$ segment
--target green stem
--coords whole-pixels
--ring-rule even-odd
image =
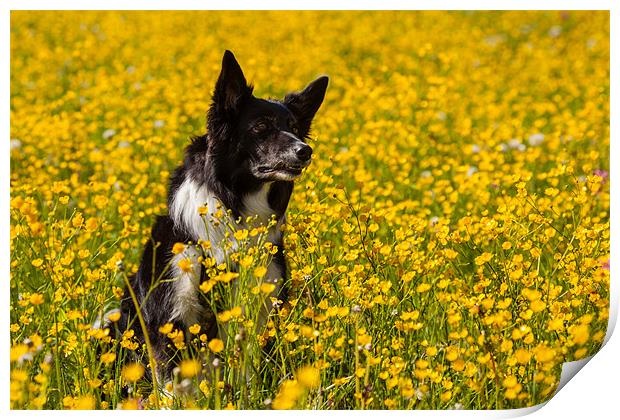
[[[132,298],[140,324],[143,334],[147,350],[149,361],[149,366],[151,370],[155,397],[155,408],[159,410],[159,392],[157,380],[156,367],[156,363],[147,329],[141,311],[137,298],[133,290],[125,273],[123,273],[123,278],[125,283]]]

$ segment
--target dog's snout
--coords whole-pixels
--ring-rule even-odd
[[[313,151],[311,147],[306,144],[302,145],[296,149],[296,155],[298,159],[305,162],[306,161],[310,160]]]

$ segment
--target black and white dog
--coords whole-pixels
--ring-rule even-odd
[[[255,98],[233,53],[225,51],[221,71],[214,90],[212,103],[207,113],[207,134],[194,138],[186,149],[183,164],[175,170],[171,178],[168,197],[168,215],[158,216],[152,229],[152,239],[146,244],[137,273],[130,277],[130,283],[139,303],[146,327],[158,364],[162,364],[164,375],[169,375],[174,364],[167,362],[174,356],[169,339],[157,330],[166,323],[171,323],[188,337],[187,328],[198,322],[211,339],[218,334],[214,311],[198,288],[205,274],[204,268],[198,260],[203,254],[196,245],[200,240],[211,242],[209,256],[219,264],[225,261],[226,253],[234,250],[234,242],[227,251],[221,245],[227,236],[223,224],[209,224],[211,219],[198,213],[200,208],[212,215],[220,206],[225,212],[229,209],[233,226],[241,226],[237,221],[253,216],[266,223],[274,214],[278,224],[270,228],[267,239],[279,249],[268,268],[265,278],[277,285],[272,295],[284,300],[286,273],[280,225],[284,222],[285,214],[293,188],[293,182],[310,163],[313,150],[306,142],[313,118],[323,101],[329,78],[324,76],[312,81],[302,92],[289,94],[281,101]],[[121,333],[129,328],[133,329],[137,340],[144,343],[144,336],[136,317],[136,308],[127,289],[121,303],[121,318],[117,325]],[[181,254],[175,254],[171,251],[175,243],[190,243]],[[191,270],[181,270],[177,263],[184,258],[191,258]],[[169,279],[154,286],[154,278]],[[232,272],[236,267],[227,267]]]

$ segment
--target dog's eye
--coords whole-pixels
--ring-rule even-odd
[[[299,127],[298,122],[297,120],[293,118],[289,118],[287,121],[287,124],[289,128],[289,131],[296,135],[296,136],[300,136],[300,131]]]
[[[252,127],[251,131],[256,134],[260,134],[263,133],[268,130],[269,127],[268,126],[265,122],[259,122]]]

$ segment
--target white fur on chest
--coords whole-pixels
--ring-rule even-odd
[[[244,207],[244,216],[258,216],[259,221],[266,224],[274,213],[273,209],[269,206],[268,197],[271,185],[271,183],[266,183],[256,192],[246,195],[243,200]]]
[[[227,214],[226,210],[212,192],[205,186],[200,185],[187,177],[176,192],[170,207],[170,215],[176,226],[183,227],[190,235],[195,242],[200,239],[210,241],[215,251],[214,257],[220,264],[224,259],[224,254],[218,252],[227,232],[232,233],[236,230],[247,227],[244,223],[239,225]],[[249,217],[258,216],[260,223],[267,223],[274,213],[269,205],[268,196],[271,183],[266,183],[257,191],[243,197],[244,210],[243,217]],[[275,226],[270,229],[268,240],[273,241],[278,240],[280,235],[279,226]],[[207,206],[207,213],[202,216],[199,212],[199,208]],[[216,219],[214,215],[220,210],[223,216]]]
[[[190,235],[194,241],[202,240],[211,242],[210,254],[219,264],[226,261],[226,253],[238,251],[238,244],[233,235],[235,230],[247,228],[243,220],[241,224],[237,224],[210,190],[187,177],[176,192],[170,207],[170,215],[175,225],[184,228]],[[198,322],[202,310],[198,293],[200,274],[199,252],[194,246],[186,248],[186,252],[174,256],[171,263],[171,272],[176,279],[174,283],[173,311],[170,320],[180,319],[188,325]],[[243,197],[244,210],[243,218],[257,216],[260,223],[266,224],[275,212],[269,207],[268,196],[271,184],[264,184],[261,189]],[[276,290],[271,294],[275,295],[279,291],[281,284],[281,268],[273,261],[268,268],[266,280],[277,284]],[[281,236],[280,226],[284,219],[284,217],[269,229],[266,240],[273,243],[280,242]],[[189,258],[192,264],[191,272],[183,272],[177,265],[182,258]],[[232,246],[225,253],[223,240],[232,242]],[[206,214],[200,215],[199,208],[207,206]],[[221,209],[222,217],[216,218],[214,215]],[[271,302],[268,297],[267,308],[271,310]]]

